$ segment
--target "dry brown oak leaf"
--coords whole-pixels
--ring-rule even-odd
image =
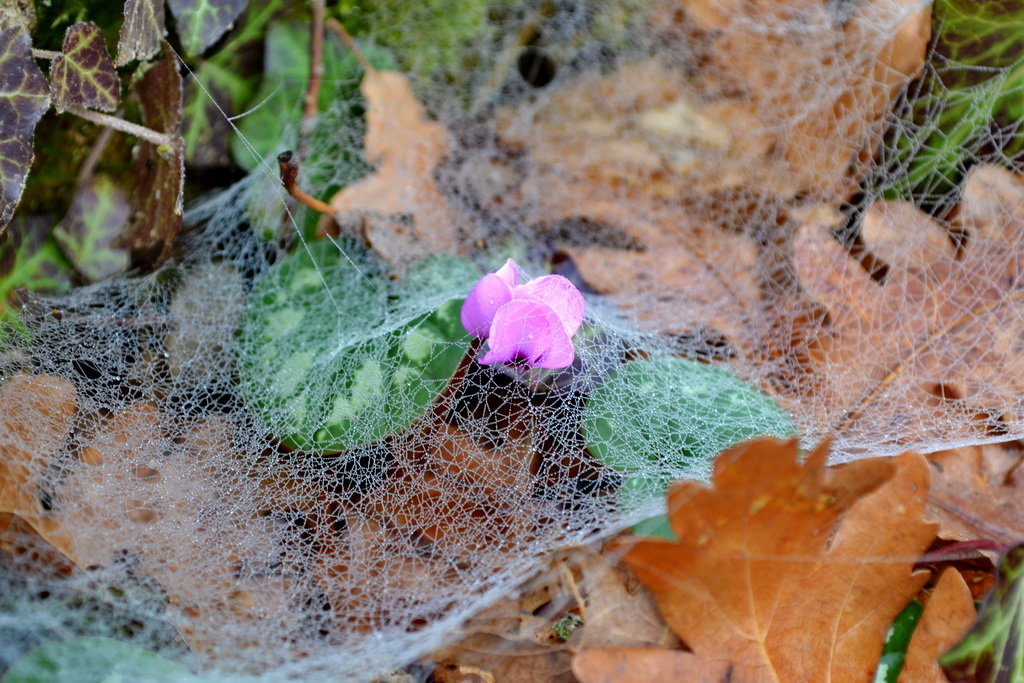
[[[45,375],[34,376],[18,374],[12,377],[0,389],[0,515],[8,513],[16,516],[32,527],[43,539],[74,561],[71,536],[55,516],[43,507],[38,494],[52,460],[59,451],[71,428],[76,411],[76,392],[73,384],[60,377]]]
[[[935,588],[929,597],[925,609],[908,645],[906,658],[898,680],[902,683],[923,683],[927,682],[944,683],[948,680],[937,661],[939,656],[959,642],[975,621],[976,615],[972,593],[960,573],[952,569],[948,569],[942,573]]]
[[[394,263],[406,262],[425,253],[452,253],[456,251],[456,216],[434,179],[435,166],[447,155],[450,144],[449,132],[440,124],[429,119],[422,104],[417,100],[407,79],[397,72],[368,70],[361,81],[361,91],[367,102],[367,131],[365,139],[365,159],[378,167],[375,173],[342,189],[329,202],[339,223],[344,226],[356,224],[366,240],[388,260]]]
[[[770,137],[787,164],[788,182],[824,199],[836,193],[842,196],[856,188],[857,177],[869,168],[870,153],[879,143],[893,98],[922,68],[930,35],[930,7],[915,0],[869,0],[847,8],[841,17],[834,3],[823,0],[786,0],[764,4],[742,0],[682,0],[688,29],[697,31],[704,48],[695,82],[706,94],[743,93],[732,104],[755,117],[762,136]],[[675,15],[662,21],[676,21]]]
[[[929,518],[939,524],[938,534],[941,538],[960,541],[984,539],[1010,545],[1020,541],[1024,536],[1024,450],[1018,442],[977,446],[968,446],[930,454],[928,459],[932,469],[928,508]]]
[[[726,672],[732,681],[868,681],[878,664],[885,635],[894,618],[925,583],[928,572],[913,572],[914,561],[934,538],[934,526],[923,520],[929,472],[922,455],[908,454],[892,459],[866,459],[837,468],[826,469],[827,447],[820,447],[802,461],[795,440],[785,443],[764,439],[745,443],[722,454],[716,462],[712,489],[695,482],[676,483],[668,494],[669,518],[679,543],[642,539],[625,555],[625,563],[651,591],[666,622],[693,652],[668,656],[649,650],[634,650],[635,665],[648,671],[650,657],[674,667],[683,667],[692,680],[720,680]],[[582,653],[573,668],[584,681],[613,679],[589,675],[591,652]]]
[[[830,222],[822,212],[810,212],[794,243],[794,260],[804,290],[828,309],[829,321],[812,334],[806,354],[810,360],[803,404],[792,408],[810,424],[826,425],[846,451],[854,445],[897,453],[901,445],[952,443],[985,436],[1002,418],[1014,433],[1024,429],[1024,284],[1024,182],[1004,169],[986,166],[974,168],[967,178],[955,228],[967,237],[960,254],[941,246],[947,231],[925,214],[891,202],[878,202],[870,208],[865,222],[892,223],[890,231],[876,225],[865,237],[869,249],[875,248],[869,237],[899,229],[903,253],[915,253],[918,261],[889,268],[883,283],[872,278],[829,234]],[[891,239],[879,239],[878,254],[892,252]]]
[[[581,650],[597,648],[649,647],[678,648],[680,643],[661,618],[650,594],[620,562],[619,552],[591,546],[564,549],[554,556],[547,571],[530,580],[520,598],[503,600],[467,621],[460,629],[461,640],[433,653],[432,658],[438,665],[433,677],[438,681],[473,681],[473,675],[502,682],[576,680],[571,673],[572,654]],[[567,639],[557,634],[554,625],[571,614],[579,617],[578,626]],[[639,676],[636,680],[650,680]]]

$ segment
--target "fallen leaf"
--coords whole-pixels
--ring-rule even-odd
[[[139,200],[121,244],[132,251],[133,259],[144,263],[159,262],[168,256],[182,223],[184,182],[184,162],[182,145],[179,138],[176,144],[167,148],[144,141],[139,142],[135,165],[138,180],[135,194]],[[151,129],[174,136],[179,134],[183,96],[183,87],[176,56],[168,46],[162,59],[148,69],[134,88],[142,107],[143,121]]]
[[[70,26],[66,31],[61,55],[52,60],[50,74],[50,90],[53,104],[58,113],[75,106],[111,112],[116,109],[120,101],[121,82],[107,52],[102,31],[96,24],[81,22]]]
[[[128,254],[123,250],[115,247],[131,211],[127,198],[120,188],[107,176],[100,175],[95,177],[75,194],[68,212],[61,224],[54,228],[54,237],[76,269],[90,281],[96,281],[123,271],[129,265]]]
[[[1000,561],[996,586],[981,606],[977,620],[961,641],[940,657],[940,664],[948,679],[957,683],[964,681],[1016,681],[1024,677],[1024,654],[1020,649],[1021,623],[1024,617],[1021,612],[1024,565],[1024,545],[1018,545],[1009,550]]]
[[[121,67],[134,60],[146,61],[158,53],[161,47],[161,42],[166,34],[164,19],[164,0],[126,0],[123,11],[124,19],[119,33],[118,50],[115,65]]]
[[[735,675],[733,665],[724,659],[712,660],[697,659],[692,653],[674,650],[651,648],[609,648],[583,651],[574,658],[571,669],[582,683],[624,683],[630,681],[684,681],[698,683],[715,683],[740,682],[748,680]]]
[[[968,446],[930,454],[928,458],[932,471],[928,507],[928,517],[939,524],[938,535],[942,538],[964,541],[983,539],[1011,545],[1024,537],[1024,472],[1021,467],[1024,456],[1019,445],[1014,443]]]
[[[579,594],[585,599],[585,620],[570,643],[577,650],[594,650],[600,648],[637,648],[651,646],[673,649],[680,647],[678,639],[661,617],[653,597],[621,561],[616,551],[608,550],[586,556],[581,561],[573,556],[574,567],[581,575],[577,582]]]
[[[136,570],[154,579],[163,587],[170,605],[167,618],[196,652],[210,653],[228,648],[244,654],[255,671],[260,667],[261,620],[271,620],[281,629],[298,628],[289,598],[294,593],[293,579],[284,573],[255,571],[270,556],[280,561],[280,533],[270,518],[249,519],[245,514],[209,516],[226,497],[253,496],[256,483],[223,466],[224,458],[233,455],[230,421],[213,415],[195,424],[177,444],[163,434],[165,418],[152,402],[138,401],[87,430],[77,461],[68,471],[53,499],[53,512],[71,539],[70,555],[79,566],[110,566],[127,553],[134,559]]]
[[[520,589],[518,598],[508,598],[473,616],[454,633],[459,640],[433,653],[432,660],[438,664],[434,676],[439,680],[471,680],[473,675],[489,680],[560,680],[566,677],[574,654],[581,649],[638,646],[678,647],[679,643],[660,617],[651,596],[619,561],[618,554],[605,548],[583,547],[561,550],[548,562],[548,567]],[[573,623],[575,628],[559,631],[561,623]]]
[[[775,3],[713,2],[706,0],[686,0],[682,3],[697,33],[702,56],[696,79],[705,93],[738,92],[743,94],[734,104],[756,115],[760,127],[771,139],[787,161],[789,181],[819,197],[844,196],[856,187],[858,177],[867,171],[870,158],[885,126],[884,115],[903,86],[923,67],[931,27],[929,6],[910,0],[864,2],[840,9],[825,0],[790,0]]]
[[[947,569],[941,576],[935,588],[930,595],[924,611],[907,648],[905,660],[898,680],[913,683],[928,681],[945,683],[946,679],[938,662],[939,656],[953,645],[957,643],[974,621],[976,615],[971,591],[957,570]]]
[[[187,52],[194,56],[199,56],[218,40],[226,31],[230,29],[235,21],[248,5],[248,0],[167,0],[168,5],[176,21],[178,35]]]
[[[10,378],[0,390],[0,513],[10,513],[17,516],[32,527],[44,540],[73,560],[70,536],[53,514],[44,508],[39,496],[40,488],[52,459],[57,453],[72,427],[72,420],[76,412],[76,388],[65,379],[46,375],[32,376],[19,374]]]
[[[808,334],[806,376],[799,388],[805,398],[795,410],[816,431],[835,432],[840,443],[891,451],[906,443],[953,444],[984,438],[1002,417],[1016,431],[1024,419],[1019,399],[1024,390],[1024,358],[1018,341],[1024,332],[1024,298],[1019,276],[1020,246],[1024,238],[1024,181],[997,167],[974,167],[967,178],[959,223],[969,238],[957,260],[933,246],[945,230],[923,213],[901,224],[901,235],[915,253],[928,260],[888,269],[884,282],[875,281],[829,233],[830,223],[808,220],[794,240],[794,260],[801,283],[814,300],[828,308],[828,319]],[[888,212],[893,206],[886,203],[870,212]]]
[[[364,238],[389,261],[400,264],[429,253],[454,253],[458,251],[457,234],[458,218],[434,179],[434,169],[449,151],[450,137],[443,125],[428,119],[422,104],[417,100],[407,79],[400,73],[383,70],[365,72],[360,89],[367,102],[365,148],[366,161],[378,167],[373,174],[342,189],[329,201],[337,219],[343,226],[353,223],[361,227]]]
[[[46,80],[31,55],[31,39],[23,28],[15,26],[0,29],[0,80],[5,84],[0,95],[0,181],[2,188],[0,199],[0,236],[13,216],[24,188],[25,180],[33,162],[33,136],[36,125],[51,104]]]
[[[927,573],[913,573],[913,562],[934,537],[934,528],[922,518],[928,482],[928,469],[921,455],[907,454],[893,460],[865,459],[831,471],[824,468],[828,450],[821,446],[801,463],[796,444],[765,439],[746,443],[722,454],[716,462],[711,490],[693,482],[678,483],[669,490],[669,518],[679,542],[640,540],[628,552],[624,561],[653,593],[664,618],[708,672],[719,671],[723,661],[731,663],[732,680],[862,680],[870,677],[876,665],[889,624],[925,582]]]

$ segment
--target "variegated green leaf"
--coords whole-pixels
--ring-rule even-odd
[[[177,31],[182,44],[191,55],[200,55],[223,35],[229,29],[248,4],[247,0],[167,0],[176,21]]]
[[[123,192],[107,176],[98,176],[76,194],[66,217],[54,231],[54,236],[67,257],[75,266],[76,270],[90,280],[99,280],[122,271],[129,265],[128,252],[117,247],[123,229],[130,215],[130,206]]]
[[[940,663],[951,681],[1007,682],[1024,680],[1024,544],[1011,548],[1000,561],[996,584],[980,609],[977,622],[959,643],[940,658]]]

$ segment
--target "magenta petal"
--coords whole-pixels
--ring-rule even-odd
[[[460,318],[463,326],[469,334],[479,338],[487,338],[489,333],[496,313],[500,308],[511,300],[511,289],[502,278],[495,274],[487,274],[474,287],[466,298],[461,309]]]
[[[509,258],[503,266],[497,270],[494,274],[502,280],[509,288],[513,288],[519,285],[520,281],[520,275],[521,271],[516,263],[513,259]]]
[[[512,290],[512,299],[527,299],[544,303],[554,311],[559,319],[567,336],[571,338],[578,330],[583,320],[585,309],[584,299],[576,287],[567,279],[559,275],[546,275],[532,280]]]
[[[555,311],[544,303],[531,300],[512,300],[500,308],[495,315],[488,340],[489,350],[478,362],[485,365],[496,363],[519,363],[542,368],[565,368],[573,362],[575,353],[572,343]]]

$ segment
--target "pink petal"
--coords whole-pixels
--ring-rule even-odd
[[[503,266],[497,270],[494,274],[498,277],[510,288],[514,288],[520,284],[520,276],[521,272],[519,267],[513,259],[509,258]]]
[[[474,287],[466,298],[461,309],[460,318],[463,326],[469,334],[479,338],[487,338],[489,333],[496,313],[500,308],[511,300],[511,289],[498,274],[487,274]]]
[[[576,334],[583,320],[585,309],[584,299],[576,287],[565,277],[558,275],[548,275],[531,280],[523,285],[513,288],[512,295],[513,300],[525,299],[544,303],[554,311],[560,320],[566,335],[570,338]]]
[[[555,311],[546,304],[531,300],[512,300],[500,308],[495,314],[489,337],[489,351],[478,361],[485,365],[502,362],[507,363],[522,363],[530,366],[555,369],[570,366],[576,356],[572,343]]]

